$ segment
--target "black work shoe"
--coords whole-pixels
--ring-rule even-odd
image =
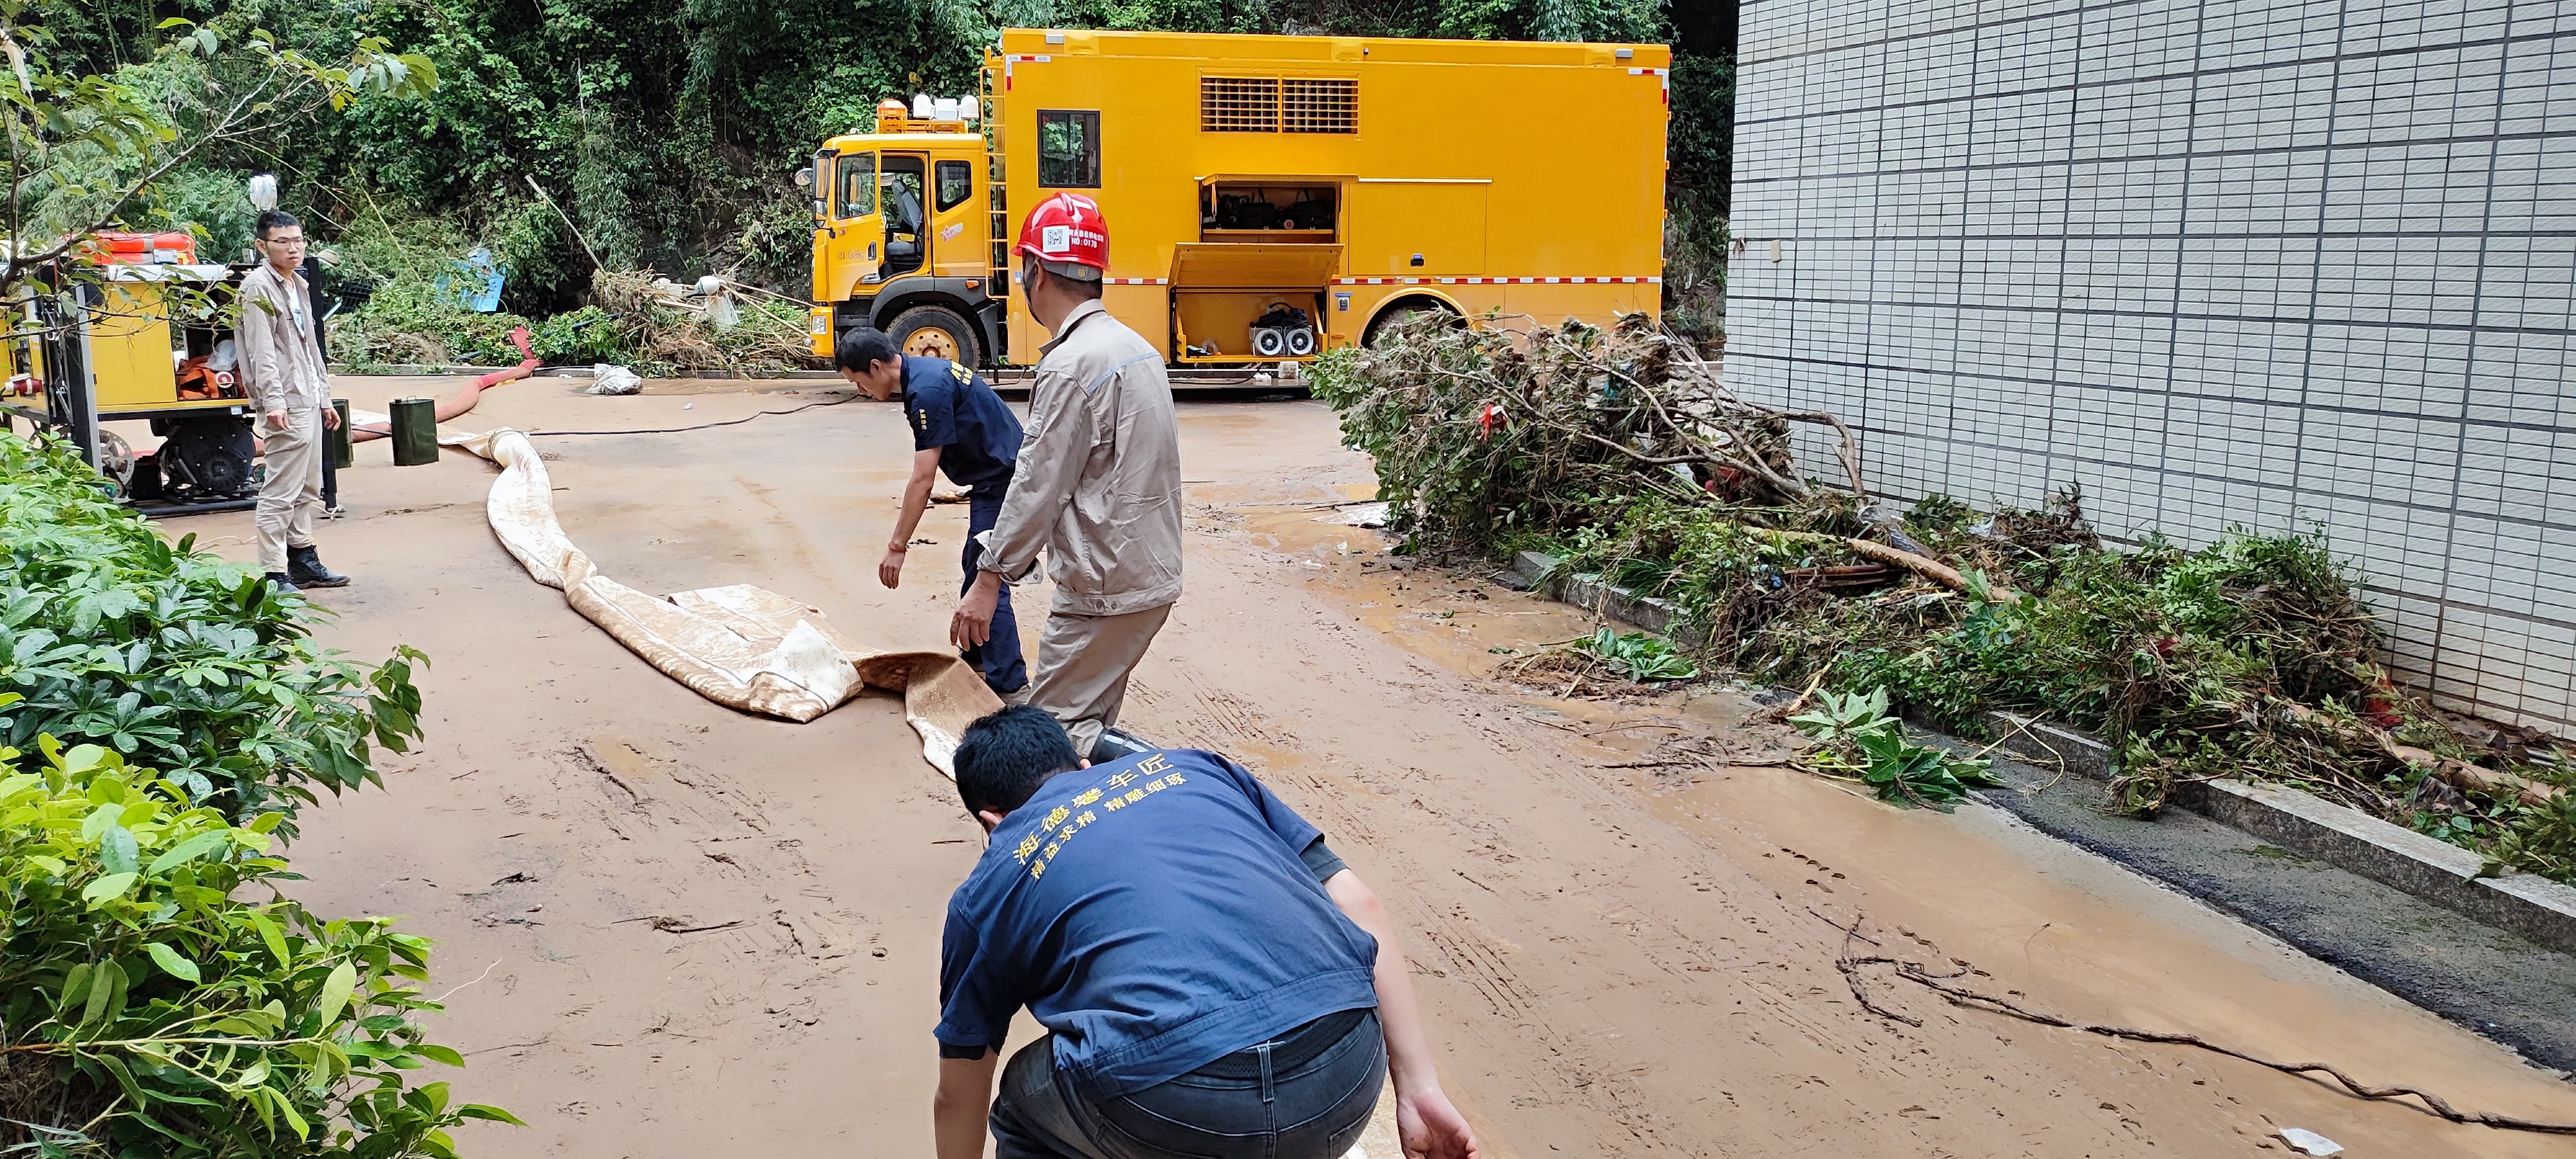
[[[1157,751],[1158,746],[1114,727],[1108,727],[1103,729],[1093,744],[1089,759],[1096,765],[1129,756]]]
[[[320,560],[316,546],[309,545],[290,548],[289,578],[300,587],[345,587],[351,580],[345,575],[331,572]]]
[[[295,593],[300,592],[301,588],[284,573],[270,572],[265,575],[265,581],[271,589],[279,593]]]

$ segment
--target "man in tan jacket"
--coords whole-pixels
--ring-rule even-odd
[[[346,585],[350,579],[323,566],[313,539],[314,519],[322,504],[323,431],[338,427],[337,413],[328,407],[328,382],[310,296],[299,273],[307,244],[298,218],[273,209],[258,216],[254,243],[265,260],[243,276],[238,295],[236,330],[244,388],[260,414],[265,473],[254,517],[261,566],[270,585],[285,591]]]
[[[984,534],[978,573],[952,618],[952,640],[963,649],[987,639],[1001,583],[1030,581],[1043,549],[1055,591],[1026,698],[1063,723],[1078,753],[1095,760],[1111,754],[1093,751],[1104,729],[1116,723],[1130,675],[1168,616],[1182,589],[1181,477],[1174,410],[1162,353],[1103,309],[1100,300],[1107,262],[1107,232],[1096,204],[1078,194],[1060,194],[1034,208],[1021,232],[1022,288],[1034,318],[1053,333],[1034,374],[1028,418],[1008,494],[993,528]]]

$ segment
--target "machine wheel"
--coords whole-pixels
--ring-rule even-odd
[[[166,440],[157,456],[164,480],[163,492],[171,498],[201,501],[240,498],[254,490],[252,473],[254,446],[249,418],[218,415],[168,420]]]
[[[971,368],[980,365],[972,326],[953,310],[940,306],[926,305],[913,307],[898,314],[886,330],[899,351],[905,355],[946,359]]]
[[[1383,312],[1371,323],[1363,339],[1364,346],[1376,347],[1387,333],[1403,322],[1424,315],[1430,315],[1444,318],[1452,325],[1462,323],[1463,319],[1455,310],[1442,303],[1425,299],[1417,299],[1407,302],[1402,302]]]

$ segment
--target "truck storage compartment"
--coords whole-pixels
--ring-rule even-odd
[[[1320,352],[1323,338],[1315,323],[1323,318],[1326,290],[1342,259],[1342,247],[1335,244],[1203,242],[1176,245],[1170,278],[1176,362],[1189,363],[1306,360]]]

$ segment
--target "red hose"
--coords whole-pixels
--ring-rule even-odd
[[[539,364],[540,360],[534,355],[530,345],[528,331],[522,327],[513,329],[510,338],[526,357],[516,367],[484,374],[449,396],[436,400],[433,411],[436,421],[444,422],[471,411],[477,403],[481,391],[492,386],[527,377]],[[368,425],[353,428],[352,441],[371,441],[389,436],[388,426]]]
[[[525,327],[514,328],[509,336],[511,340],[523,354],[523,360],[516,367],[486,374],[478,378],[475,384],[477,388],[485,388],[526,377],[538,367],[540,361],[532,352],[529,333]]]

